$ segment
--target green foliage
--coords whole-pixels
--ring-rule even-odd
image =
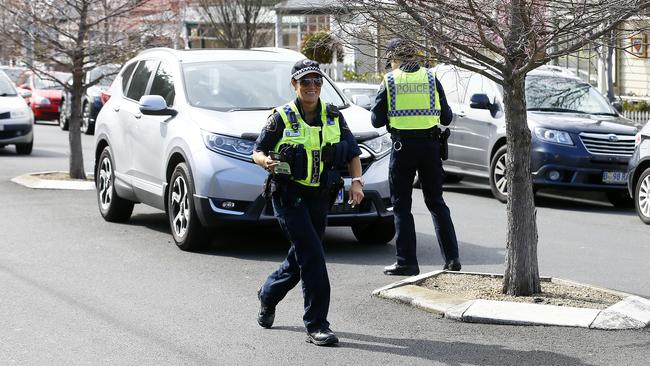
[[[302,42],[301,53],[310,59],[323,64],[331,64],[336,53],[337,61],[342,62],[344,54],[343,45],[335,38],[331,34],[321,31],[316,33],[306,35]]]
[[[367,73],[358,73],[353,70],[349,69],[343,69],[343,77],[345,81],[373,82],[377,82],[382,80],[383,76],[382,74],[366,72]]]
[[[635,102],[631,102],[627,100],[623,102],[623,110],[626,111],[650,112],[650,104],[646,101]]]

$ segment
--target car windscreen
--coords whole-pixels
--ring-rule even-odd
[[[101,80],[95,85],[103,86],[107,87],[110,86],[116,75],[119,71],[119,66],[105,65],[92,69],[89,73],[89,78],[90,82],[94,81],[101,77]]]
[[[355,95],[365,95],[372,99],[377,95],[378,88],[349,88],[343,87],[342,90],[345,95],[349,98],[351,98]]]
[[[528,76],[526,79],[526,95],[527,109],[534,111],[571,112],[576,113],[599,114],[616,114],[604,96],[603,96],[594,88],[590,85],[580,80],[562,77],[536,76]]]
[[[18,94],[17,93],[10,80],[4,75],[0,75],[0,96],[15,96]]]
[[[246,60],[248,61],[220,61],[185,64],[183,69],[185,89],[190,104],[196,107],[225,111],[242,110],[258,110],[271,109],[295,99],[296,95],[290,83],[290,72],[294,62]],[[328,80],[325,78],[321,91],[321,97],[325,102],[333,104],[339,107],[343,107],[345,102]]]
[[[34,82],[36,89],[46,89],[44,90],[50,89],[63,90],[64,88],[62,84],[54,80],[50,77],[35,77]],[[64,73],[55,73],[55,77],[59,80],[64,83],[68,81],[70,74]]]

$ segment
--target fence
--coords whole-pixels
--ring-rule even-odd
[[[335,64],[321,64],[320,66],[321,70],[329,76],[335,81],[342,81],[343,79],[343,73],[344,65],[341,63],[337,63]]]
[[[644,124],[650,120],[650,111],[624,111],[624,115],[625,117],[634,121],[641,124]]]

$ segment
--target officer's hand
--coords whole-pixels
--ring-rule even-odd
[[[350,203],[352,207],[354,207],[360,204],[364,197],[363,189],[359,181],[353,181],[349,193],[349,203]]]
[[[263,163],[263,167],[268,171],[273,174],[274,174],[275,167],[278,163],[279,162],[274,160],[269,156],[268,156],[264,159]]]

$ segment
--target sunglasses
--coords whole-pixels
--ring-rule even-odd
[[[316,77],[314,78],[307,78],[299,79],[298,82],[301,86],[305,87],[309,86],[313,84],[317,87],[321,87],[323,83],[323,79],[320,77]]]

